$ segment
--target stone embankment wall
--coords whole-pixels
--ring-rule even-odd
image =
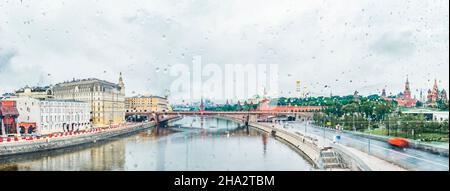
[[[283,140],[295,148],[303,153],[311,163],[318,167],[318,163],[320,159],[320,149],[316,142],[308,137],[304,137],[294,133],[286,131],[282,129],[269,127],[270,126],[263,125],[256,123],[249,124],[253,127],[266,132],[270,133],[276,137],[281,139]]]
[[[75,146],[83,144],[92,143],[109,139],[117,136],[126,134],[131,133],[155,126],[155,123],[144,123],[142,124],[136,124],[121,128],[113,129],[104,129],[100,131],[93,133],[80,134],[72,136],[64,137],[55,137],[51,138],[47,137],[43,139],[36,139],[31,141],[19,142],[12,142],[6,143],[4,142],[0,144],[0,156],[14,155],[21,154],[30,153],[63,148]]]

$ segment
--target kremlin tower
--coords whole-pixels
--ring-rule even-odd
[[[403,99],[406,100],[410,100],[411,98],[411,96],[410,85],[408,77],[407,77],[405,85],[405,89],[403,93]]]
[[[437,106],[437,102],[439,101],[443,101],[443,103],[448,104],[448,100],[446,91],[444,89],[441,91],[439,91],[437,83],[437,82],[436,78],[434,81],[433,88],[428,90],[427,99],[427,106],[433,106],[431,107]]]
[[[405,83],[405,88],[403,92],[396,98],[390,98],[386,97],[386,93],[384,88],[382,94],[382,98],[388,101],[390,101],[395,100],[398,104],[399,106],[408,107],[415,107],[416,105],[417,100],[413,99],[411,95],[410,85],[408,76]]]

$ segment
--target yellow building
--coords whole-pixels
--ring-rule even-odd
[[[167,99],[162,97],[156,96],[133,96],[135,97],[126,98],[126,111],[129,112],[162,112],[169,111],[168,107],[168,103]]]
[[[58,99],[67,100],[67,99],[72,100],[82,101],[90,103],[91,109],[91,121],[94,126],[117,125],[125,122],[125,88],[122,77],[120,73],[119,83],[117,84],[93,78],[80,80],[75,80],[58,84],[53,87],[53,92],[54,98]]]

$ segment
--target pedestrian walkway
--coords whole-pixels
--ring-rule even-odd
[[[356,155],[357,156],[367,164],[371,170],[376,171],[405,171],[407,170],[394,164],[388,162],[384,160],[380,159],[376,157],[360,151],[356,149],[349,147],[348,147],[341,145],[342,146],[346,148],[347,150],[348,151]]]

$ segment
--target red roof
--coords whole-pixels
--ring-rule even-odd
[[[15,115],[17,116],[20,114],[15,106],[15,102],[9,101],[3,101],[1,102],[0,103],[0,116],[11,116]]]
[[[19,126],[28,127],[31,127],[29,126],[36,128],[36,126],[37,126],[35,122],[23,122],[19,123]]]
[[[407,97],[406,99],[402,97],[400,98],[391,98],[383,97],[383,99],[387,101],[391,101],[393,100],[397,101],[397,102],[399,106],[412,107],[416,106],[416,104],[417,100],[410,98],[408,99]]]
[[[285,111],[311,111],[320,110],[324,108],[321,106],[276,106],[274,107],[269,107],[271,108],[265,111],[276,111],[280,112]]]

